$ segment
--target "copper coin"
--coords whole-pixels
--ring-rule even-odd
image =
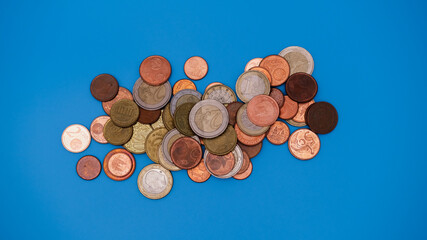
[[[290,132],[289,128],[286,123],[280,121],[276,121],[270,128],[268,132],[267,133],[267,140],[273,144],[278,145],[280,145],[284,143],[288,140]]]
[[[190,169],[196,167],[200,163],[202,156],[202,150],[200,144],[194,139],[190,137],[182,137],[177,140],[172,144],[170,152],[172,162],[178,167],[182,169]]]
[[[278,55],[272,55],[265,57],[261,62],[259,66],[263,67],[268,70],[272,77],[271,86],[278,86],[282,84],[288,79],[290,71],[290,68],[288,62],[282,57]]]
[[[298,103],[289,98],[289,96],[285,95],[284,98],[284,103],[282,107],[280,108],[280,112],[279,117],[285,120],[293,118],[297,113],[298,111]]]
[[[214,82],[210,83],[205,89],[205,93],[206,91],[206,90],[210,88],[211,87],[218,85],[224,85],[222,83],[218,82]]]
[[[99,175],[101,171],[101,164],[99,160],[95,157],[90,155],[88,155],[81,158],[80,159],[77,163],[76,168],[77,173],[82,179],[87,180],[92,180],[99,176]]]
[[[252,70],[260,72],[266,76],[270,83],[271,84],[272,79],[271,75],[267,69],[263,67],[257,66],[251,68],[248,70]]]
[[[234,127],[237,135],[237,139],[242,143],[246,145],[251,146],[255,145],[261,142],[265,138],[266,134],[264,133],[258,136],[252,136],[248,135],[241,131],[237,124],[235,124]]]
[[[314,103],[314,100],[312,100],[306,103],[299,103],[298,106],[298,111],[296,115],[292,118],[292,120],[298,123],[305,123],[305,114],[308,107]]]
[[[235,125],[236,123],[236,116],[239,109],[243,104],[242,102],[231,102],[233,103],[229,103],[226,107],[228,114],[229,118],[229,122],[227,122],[231,125]]]
[[[195,80],[199,80],[206,76],[206,75],[208,71],[208,65],[206,61],[202,57],[196,56],[195,56],[188,58],[184,65],[184,71],[187,76],[191,79]]]
[[[245,172],[248,168],[250,163],[250,159],[248,155],[245,151],[242,150],[243,156],[243,162],[241,168],[237,173],[237,174],[241,174]]]
[[[171,66],[168,60],[165,58],[161,56],[153,55],[155,56],[150,56],[143,60],[140,66],[139,72],[140,72],[141,79],[148,84],[154,86],[158,86],[164,84],[169,78],[171,74]]]
[[[174,95],[178,92],[184,89],[188,89],[197,90],[197,89],[194,83],[191,81],[187,79],[181,79],[174,84],[173,89],[173,95]]]
[[[233,153],[231,152],[225,155],[220,156],[218,155],[213,154],[209,152],[206,156],[205,163],[206,166],[209,171],[213,174],[217,176],[222,176],[227,174],[231,172],[233,169],[235,163],[235,159]]]
[[[279,107],[276,101],[272,97],[265,95],[257,95],[249,101],[247,108],[247,114],[251,122],[258,126],[265,127],[272,125],[277,119],[279,115]]]
[[[250,161],[249,160],[249,165],[245,172],[241,173],[239,173],[233,176],[236,180],[243,180],[247,178],[251,175],[253,168],[252,162]]]
[[[302,160],[307,160],[311,159],[317,155],[320,149],[320,142],[319,138],[315,133],[308,129],[299,129],[294,132],[291,135],[288,142],[288,146],[291,153],[295,158]]]
[[[138,122],[145,124],[150,124],[154,123],[158,120],[161,115],[161,110],[148,110],[141,108],[139,108],[139,115]]]
[[[261,150],[262,146],[262,142],[261,142],[258,144],[253,146],[249,146],[245,145],[242,143],[238,142],[238,144],[242,150],[243,151],[247,153],[250,159],[251,159],[258,155]]]
[[[247,71],[252,68],[258,66],[259,66],[259,65],[262,60],[262,58],[256,58],[252,59],[247,63],[245,67],[245,71]]]
[[[110,118],[109,116],[100,116],[96,118],[95,118],[91,124],[90,129],[90,133],[93,139],[98,142],[104,144],[108,143],[103,134],[103,130],[106,123]]]
[[[334,106],[327,102],[318,102],[309,106],[306,112],[305,117],[306,122],[310,129],[314,132],[320,134],[326,134],[332,131],[336,127],[338,120],[338,114]]]
[[[134,157],[131,153],[124,149],[114,149],[107,154],[104,159],[103,165],[104,171],[108,177],[113,180],[120,181],[124,180],[130,177],[133,173],[135,169],[135,161]]]
[[[118,94],[119,86],[118,82],[112,75],[108,74],[100,74],[93,79],[90,86],[90,91],[94,98],[102,102],[110,101],[111,100]]]
[[[286,87],[285,85],[287,95],[293,100],[300,103],[308,102],[314,98],[317,93],[318,89],[318,86],[316,80],[310,75],[306,73],[298,72],[300,73],[295,73],[289,77],[288,81],[286,83]]]
[[[65,149],[71,152],[75,153],[79,153],[87,149],[90,144],[91,140],[91,136],[89,131],[85,126],[78,124],[73,124],[69,126],[63,131],[63,133],[61,139],[63,145]]]
[[[119,89],[118,93],[115,98],[107,102],[102,102],[102,106],[106,114],[110,115],[110,110],[114,103],[120,100],[125,99],[133,100],[133,98],[132,94],[128,89],[121,87],[119,87]]]
[[[271,90],[269,96],[273,98],[277,103],[280,109],[283,106],[284,102],[284,98],[283,94],[279,89],[275,88],[271,88]]]
[[[201,183],[206,181],[210,178],[211,174],[207,171],[203,158],[196,167],[187,170],[187,175],[188,173],[189,178],[195,182]]]

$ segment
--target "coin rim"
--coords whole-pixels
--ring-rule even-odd
[[[166,93],[164,98],[158,103],[153,105],[150,105],[142,101],[142,100],[139,96],[138,92],[137,92],[139,88],[144,81],[140,78],[135,82],[135,83],[132,90],[132,95],[134,99],[134,102],[140,107],[147,110],[158,110],[163,108],[169,101],[172,95],[172,90],[170,82],[168,81],[160,85],[155,86],[147,84],[148,85],[153,87],[157,87],[163,85],[165,85],[166,89],[165,88]]]
[[[86,155],[82,157],[78,160],[78,161],[76,165],[76,172],[79,177],[84,180],[88,181],[93,180],[99,176],[102,170],[102,165],[99,159],[96,157],[92,155]],[[83,176],[79,174],[78,167],[80,162],[83,158],[87,158],[88,157],[92,157],[96,159],[99,164],[100,168],[98,173],[92,178],[87,178],[81,177]]]
[[[170,171],[165,168],[159,164],[155,163],[146,166],[141,170],[138,176],[137,180],[137,184],[138,188],[142,195],[143,195],[149,199],[156,200],[163,198],[169,194],[172,188],[173,184],[173,177]],[[167,183],[165,190],[160,193],[155,194],[149,193],[142,187],[143,185],[142,179],[146,172],[152,169],[159,169],[165,172],[165,174],[168,180]]]
[[[80,153],[86,150],[90,145],[92,138],[92,137],[89,130],[83,125],[81,124],[72,124],[68,126],[64,129],[64,130],[61,136],[61,141],[64,148],[68,151],[74,153]],[[83,150],[80,151],[74,151],[68,148],[64,143],[64,135],[66,130],[72,126],[76,126],[74,125],[80,126],[88,133],[89,139],[87,146],[81,149]]]
[[[136,162],[135,164],[135,159],[132,153],[131,153],[125,149],[119,148],[115,149],[114,149],[107,153],[108,154],[104,157],[103,166],[105,174],[111,179],[117,181],[122,181],[127,179],[132,176],[135,170]],[[131,158],[131,164],[132,162],[131,170],[125,175],[120,177],[113,174],[111,172],[109,169],[108,164],[112,156],[113,155],[118,153],[123,153],[127,155]]]
[[[228,112],[226,108],[223,104],[216,100],[212,99],[208,99],[197,102],[192,108],[189,115],[189,121],[190,127],[195,134],[203,138],[214,138],[222,134],[226,129],[228,125],[229,121],[229,117]],[[216,106],[221,112],[222,114],[222,120],[223,120],[219,128],[212,132],[206,132],[200,129],[195,122],[195,119],[197,111],[204,106],[209,105],[207,104],[211,103],[210,105]],[[226,116],[223,115],[225,114]]]
[[[257,94],[260,95],[268,95],[270,92],[270,87],[271,89],[270,83],[268,79],[265,75],[258,71],[254,70],[249,70],[247,71],[242,73],[238,78],[235,85],[236,93],[240,100],[245,103],[248,103],[252,98],[250,99],[246,98],[242,92],[240,88],[241,83],[243,80],[241,79],[245,76],[244,75],[253,73],[259,75],[264,81],[266,88],[263,94]]]

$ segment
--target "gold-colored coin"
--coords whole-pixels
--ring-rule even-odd
[[[132,127],[122,128],[117,126],[109,119],[106,123],[104,127],[103,132],[105,139],[110,143],[114,145],[122,145],[128,142],[131,138],[133,133],[133,129]]]
[[[114,123],[116,125],[120,127],[129,127],[133,125],[138,119],[139,115],[139,110],[138,106],[134,101],[127,99],[122,99],[112,105],[110,112],[111,119]]]
[[[146,139],[145,146],[146,153],[149,158],[155,163],[159,163],[159,161],[158,150],[161,145],[163,139],[165,135],[168,131],[167,129],[163,127],[164,128],[158,128],[149,133]]]
[[[190,102],[180,105],[176,110],[174,116],[174,123],[177,130],[181,133],[187,136],[191,136],[195,135],[190,126],[189,119],[189,115],[192,108],[195,104],[196,103]]]
[[[130,152],[136,154],[140,154],[145,153],[145,142],[148,135],[154,129],[148,124],[144,124],[137,122],[133,127],[133,134],[130,140],[125,144],[122,146]]]
[[[165,127],[169,130],[171,130],[175,128],[173,117],[171,114],[170,109],[170,103],[168,103],[162,113],[162,121]]]
[[[203,139],[204,144],[207,150],[213,154],[218,155],[225,155],[232,151],[235,147],[237,143],[237,136],[236,132],[232,126],[228,124],[228,126],[224,133],[223,133],[217,137],[209,139]]]
[[[173,95],[174,95],[178,92],[184,89],[188,89],[197,90],[196,86],[195,85],[191,80],[185,79],[181,79],[174,84],[173,89]]]
[[[161,115],[157,121],[152,124],[151,125],[152,128],[155,129],[160,128],[164,128],[165,126],[163,122],[163,109]]]

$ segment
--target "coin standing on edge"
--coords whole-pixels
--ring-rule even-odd
[[[168,80],[163,84],[156,86],[152,86],[146,83],[139,78],[135,83],[133,89],[133,95],[134,99],[138,106],[147,110],[157,110],[163,108],[169,101],[171,97],[172,93],[172,89]]]
[[[318,137],[315,133],[308,129],[299,129],[294,132],[291,135],[288,142],[289,151],[294,157],[300,160],[307,160],[311,159],[317,155],[320,149],[320,141]]]
[[[166,196],[171,191],[173,183],[173,178],[171,173],[159,164],[151,164],[144,167],[138,175],[137,184],[140,191],[144,196],[150,199],[160,199]]]
[[[318,86],[316,81],[311,75],[304,73],[296,73],[292,75],[291,75],[286,83],[285,87],[287,95],[293,100],[299,103],[303,103],[308,102],[313,99],[316,95],[318,90]]]
[[[208,170],[207,171],[203,158],[200,163],[195,167],[187,170],[187,173],[190,179],[195,182],[200,183],[207,181],[210,177],[211,175]]]
[[[271,55],[266,57],[261,61],[261,62],[259,66],[266,68],[268,70],[272,77],[271,86],[278,86],[286,82],[289,76],[290,70],[289,64],[288,63],[285,58],[282,57],[278,55]]]
[[[213,138],[218,136],[224,132],[227,128],[229,119],[228,112],[224,105],[217,101],[210,99],[206,99],[208,100],[203,100],[195,104],[192,108],[189,115],[189,122],[190,126],[194,133],[201,137],[206,138]]]
[[[248,71],[250,69],[254,67],[259,66],[259,65],[262,60],[262,58],[253,58],[255,59],[251,59],[250,62],[249,60],[245,67],[244,71]]]
[[[133,102],[133,97],[131,92],[127,89],[123,87],[119,87],[119,89],[118,93],[115,98],[107,102],[102,102],[102,106],[106,114],[110,115],[110,110],[114,103],[120,100],[125,99],[132,100]]]
[[[326,134],[332,131],[336,126],[338,122],[338,114],[334,106],[327,102],[318,102],[314,103],[307,108],[305,115],[305,120],[310,129],[314,132],[320,134]]]
[[[110,144],[115,145],[122,145],[128,142],[131,138],[133,134],[133,129],[132,127],[122,128],[115,125],[110,118],[106,123],[103,130],[103,134],[105,138]]]
[[[65,149],[69,151],[74,153],[78,153],[82,152],[88,148],[90,144],[91,140],[91,135],[89,131],[85,126],[78,124],[74,124],[69,126],[63,131],[63,133],[61,139],[63,145]]]
[[[247,106],[247,113],[250,121],[256,125],[263,127],[267,127],[273,124],[277,119],[279,115],[279,107],[277,103],[274,99],[269,96],[265,95],[258,95],[251,99]]]
[[[173,95],[174,95],[180,91],[186,89],[191,89],[197,91],[197,89],[195,85],[191,80],[186,79],[182,79],[178,81],[173,85]]]
[[[90,86],[90,90],[93,97],[98,100],[102,102],[106,102],[111,100],[117,96],[119,90],[119,86],[118,82],[112,75],[108,74],[100,74],[93,79]]]
[[[141,78],[143,81],[152,86],[158,86],[164,84],[169,78],[171,74],[171,66],[168,60],[161,56],[153,55],[155,56],[150,56],[144,59],[140,65],[140,69],[139,70]]]
[[[92,121],[90,128],[90,133],[92,137],[95,141],[99,143],[104,144],[108,143],[103,134],[103,130],[106,123],[110,118],[109,116],[99,116]]]
[[[206,61],[206,60],[201,57],[197,56],[193,56],[193,57],[188,58],[184,65],[184,71],[187,76],[188,77],[193,80],[199,80],[205,77],[208,71],[208,65]]]
[[[135,169],[135,159],[131,153],[124,149],[113,149],[105,156],[103,164],[104,170],[107,176],[113,180],[118,181],[122,181],[128,179],[133,173]]]
[[[314,61],[310,53],[305,49],[301,47],[297,46],[291,46],[282,50],[279,54],[281,56],[285,58],[289,64],[290,66],[290,75],[291,75],[298,72],[303,72],[311,75],[314,69]]]
[[[270,128],[268,132],[267,131],[267,136],[266,136],[268,141],[273,144],[278,145],[284,144],[288,139],[290,134],[290,132],[289,128],[285,123],[280,121],[276,121]]]
[[[265,75],[257,71],[251,70],[245,72],[240,75],[236,82],[236,86],[235,87],[237,95],[242,101],[246,103],[250,101],[254,97],[261,94],[268,95],[270,92],[270,83]]]
[[[82,179],[87,180],[92,180],[98,177],[101,171],[101,164],[99,160],[95,157],[90,155],[88,155],[81,158],[80,159],[77,163],[76,168],[77,173]]]

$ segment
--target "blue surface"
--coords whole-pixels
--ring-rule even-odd
[[[0,67],[2,88],[1,101],[1,158],[0,239],[7,239],[220,239],[426,239],[427,194],[425,106],[427,51],[426,1],[354,1],[350,2],[286,1],[192,2],[122,1],[116,4],[111,1],[27,1],[2,1],[0,9]],[[173,173],[174,185],[170,194],[162,200],[155,201],[144,198],[137,189],[136,181],[139,171],[151,162],[146,155],[138,155],[135,175],[123,182],[111,181],[103,172],[96,180],[88,182],[79,178],[74,170],[77,160],[83,155],[92,154],[101,159],[114,147],[93,142],[85,152],[78,154],[68,153],[61,145],[60,137],[65,127],[73,123],[89,125],[94,118],[104,114],[100,103],[91,96],[89,86],[93,77],[104,72],[114,75],[122,86],[131,89],[138,76],[139,63],[147,56],[157,54],[165,56],[172,64],[171,84],[184,77],[183,66],[185,60],[192,55],[204,56],[210,67],[207,77],[195,83],[201,92],[210,82],[219,81],[233,87],[248,60],[276,53],[289,45],[300,45],[310,51],[315,60],[314,76],[320,86],[315,100],[333,102],[339,113],[339,124],[333,133],[320,136],[322,147],[317,157],[310,161],[298,161],[291,156],[286,145],[276,147],[265,141],[261,153],[253,160],[254,172],[246,181],[211,179],[201,185],[192,182],[185,171]]]

